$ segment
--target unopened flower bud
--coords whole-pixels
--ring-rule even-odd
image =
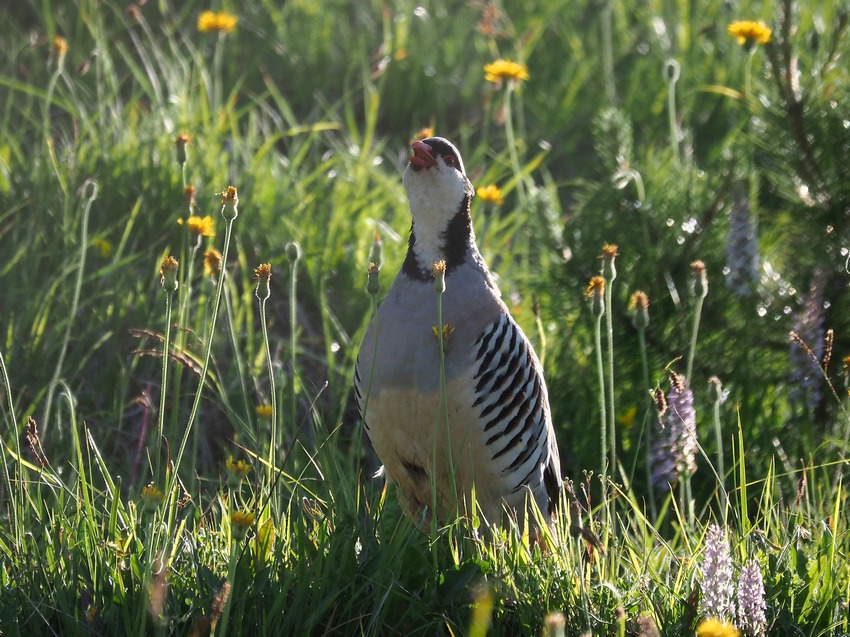
[[[446,288],[445,278],[446,270],[446,263],[443,259],[434,263],[432,268],[432,272],[435,278],[434,285],[438,294],[444,293]]]
[[[602,274],[606,281],[611,282],[616,278],[616,274],[615,259],[618,253],[618,246],[614,244],[606,244],[603,246],[601,258],[603,262],[602,270]]]
[[[176,156],[177,161],[181,166],[187,162],[187,146],[191,139],[190,135],[186,133],[182,133],[177,136],[175,140]]]
[[[255,270],[254,268],[253,277],[257,282],[255,294],[260,301],[264,301],[270,297],[270,280],[272,273],[272,265],[267,263],[259,265]]]
[[[168,256],[164,260],[160,270],[160,284],[166,292],[172,292],[176,291],[178,287],[177,274],[179,263],[177,259],[172,256]]]
[[[367,275],[367,291],[370,295],[374,296],[378,294],[380,290],[379,273],[379,266],[374,262],[370,262]]]
[[[700,260],[697,260],[691,263],[694,278],[693,285],[694,295],[698,298],[705,298],[708,291],[708,284],[706,268],[704,263]]]
[[[297,263],[300,259],[302,254],[300,244],[294,241],[286,243],[285,252],[288,260],[293,264]]]
[[[649,324],[649,299],[647,294],[642,291],[636,291],[631,297],[630,301],[633,311],[633,320],[635,327],[639,330],[643,330],[647,328]]]

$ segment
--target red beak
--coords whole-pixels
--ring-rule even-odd
[[[433,148],[421,141],[416,141],[411,146],[413,154],[409,160],[415,169],[417,169],[432,167],[437,167],[437,162],[431,152]]]

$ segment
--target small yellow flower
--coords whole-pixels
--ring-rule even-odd
[[[598,275],[593,277],[592,277],[585,291],[585,297],[590,298],[594,296],[603,294],[605,289],[605,279]]]
[[[222,256],[220,252],[213,248],[214,249],[207,250],[204,255],[204,261],[205,271],[208,276],[217,277],[220,273]]]
[[[238,22],[238,17],[223,11],[221,12],[204,11],[199,16],[197,24],[198,31],[203,33],[214,32],[228,33],[234,30]]]
[[[442,327],[443,342],[446,343],[449,341],[452,336],[454,331],[454,328],[449,322]],[[439,338],[440,334],[440,329],[436,326],[432,326],[432,332],[435,337]]]
[[[729,34],[737,39],[738,44],[742,45],[748,48],[753,46],[753,44],[768,44],[772,38],[772,30],[761,21],[735,21],[728,25],[728,30]]]
[[[634,425],[635,418],[637,411],[637,406],[631,406],[627,410],[617,417],[617,422],[624,427],[629,428]]]
[[[696,633],[696,637],[739,637],[740,633],[734,625],[712,618],[703,621],[697,626]]]
[[[167,256],[164,260],[159,273],[160,277],[160,285],[167,291],[176,291],[178,284],[176,275],[179,265],[178,260],[172,256]]]
[[[502,205],[504,202],[504,198],[501,190],[498,186],[491,184],[486,186],[480,187],[477,189],[476,193],[481,200],[486,203],[492,203],[496,205]]]
[[[413,137],[411,142],[418,141],[434,136],[434,129],[431,127],[422,127]]]
[[[260,417],[272,417],[272,406],[267,404],[262,405],[258,405],[255,409],[256,414]]]
[[[144,511],[155,511],[163,502],[165,497],[163,492],[158,489],[152,483],[142,488],[141,495]]]
[[[64,57],[67,53],[68,49],[68,45],[67,40],[63,37],[57,35],[54,38],[52,46],[52,49],[55,54],[60,57]]]
[[[100,238],[93,239],[94,246],[99,250],[101,257],[107,258],[111,255],[112,251],[112,244],[108,240]]]
[[[517,82],[526,81],[530,78],[527,67],[523,64],[509,60],[499,59],[484,66],[485,78],[488,82],[500,83],[504,80],[512,80]]]
[[[203,236],[211,237],[214,236],[214,223],[213,218],[209,215],[203,217],[192,215],[186,220],[186,224],[188,231],[193,238],[197,238]],[[182,225],[184,220],[180,219],[177,222]]]
[[[252,512],[245,510],[240,510],[232,513],[230,517],[231,527],[231,531],[233,538],[238,540],[244,538],[247,532],[255,524],[255,516]]]
[[[251,471],[251,465],[242,460],[234,461],[231,455],[226,461],[225,468],[228,475],[228,484],[233,488],[238,487],[242,481]]]
[[[591,299],[593,312],[596,316],[600,316],[604,313],[605,305],[604,297],[606,281],[602,276],[598,275],[592,277],[585,291],[585,297]]]
[[[445,280],[446,276],[446,263],[444,260],[440,260],[433,263],[432,272],[435,278],[434,285],[439,295],[445,292],[446,286]]]

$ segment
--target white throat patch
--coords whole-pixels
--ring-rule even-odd
[[[458,211],[464,198],[472,192],[468,179],[458,170],[445,164],[443,157],[436,157],[438,166],[416,170],[409,164],[403,175],[403,182],[408,196],[413,223],[413,230],[416,241],[414,249],[421,268],[430,270],[434,262],[445,259],[441,249],[445,242],[445,234],[450,221]]]

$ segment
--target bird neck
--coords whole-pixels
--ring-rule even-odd
[[[415,214],[411,227],[408,249],[402,270],[411,279],[422,281],[433,280],[432,268],[436,261],[445,261],[447,277],[456,268],[465,262],[476,248],[470,213],[470,196],[465,196],[457,212],[441,230],[432,224],[422,223],[417,224]]]

